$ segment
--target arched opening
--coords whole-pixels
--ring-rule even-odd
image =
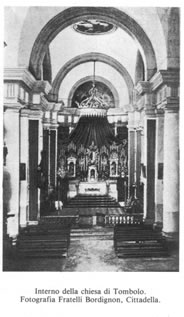
[[[102,7],[72,7],[74,8],[69,8],[58,14],[45,25],[39,34],[33,46],[30,58],[29,68],[32,73],[37,79],[41,79],[41,69],[46,50],[51,42],[57,35],[60,32],[68,26],[77,22],[83,19],[94,18],[99,18],[107,21],[124,30],[139,43],[141,49],[145,58],[145,79],[147,80],[153,75],[157,68],[156,59],[153,47],[149,39],[144,31],[136,21],[129,16],[123,12],[115,8]]]
[[[128,89],[129,95],[129,103],[133,102],[132,101],[133,85],[134,87],[133,81],[130,75],[126,69],[125,67],[116,60],[108,55],[99,53],[91,52],[92,53],[88,53],[78,56],[74,57],[73,59],[69,61],[62,67],[61,67],[56,76],[52,84],[52,88],[49,94],[49,100],[53,101],[57,101],[58,97],[59,89],[63,80],[70,71],[77,66],[91,61],[96,61],[101,62],[107,64],[111,66],[117,71],[120,73],[120,74],[124,79]]]

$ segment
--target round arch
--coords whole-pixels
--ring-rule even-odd
[[[45,52],[52,41],[57,35],[57,34],[70,25],[75,23],[83,19],[87,19],[91,18],[98,19],[103,19],[121,28],[127,32],[133,39],[138,41],[143,52],[145,60],[145,80],[147,80],[153,75],[157,68],[155,53],[152,44],[150,40],[144,31],[141,27],[135,20],[125,13],[116,8],[102,7],[72,7],[63,11],[58,14],[47,23],[42,29],[35,41],[31,53],[29,67],[30,70],[37,80],[41,80],[41,70]]]
[[[110,81],[101,76],[95,76],[95,80],[103,83],[110,89],[114,97],[115,103],[115,107],[119,107],[119,95],[117,91]],[[68,98],[68,107],[71,107],[71,102],[74,94],[77,88],[84,83],[91,80],[91,81],[93,80],[93,76],[87,76],[77,81],[73,86],[70,91]]]
[[[77,56],[70,60],[62,67],[61,67],[56,76],[52,84],[52,88],[49,94],[49,100],[53,101],[57,101],[58,99],[58,95],[60,86],[63,80],[68,73],[75,67],[79,65],[87,62],[96,61],[105,63],[109,65],[119,72],[120,74],[124,79],[128,89],[129,99],[129,103],[132,103],[133,93],[133,88],[134,86],[133,81],[130,75],[126,69],[123,65],[113,58],[105,54],[100,53],[96,53],[92,52],[94,53],[88,53],[80,55]]]

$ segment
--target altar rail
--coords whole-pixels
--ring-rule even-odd
[[[116,216],[114,215],[106,215],[105,218],[105,226],[114,226],[118,224],[125,224],[129,225],[142,224],[143,222],[143,214],[141,213],[139,214],[135,213],[137,214],[132,214],[120,215]]]

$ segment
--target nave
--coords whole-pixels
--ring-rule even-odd
[[[96,230],[105,234],[106,229],[112,231],[112,239],[106,241],[97,239],[99,251],[106,242],[109,255],[117,265],[109,265],[109,269],[116,270],[120,264],[120,270],[155,270],[178,270],[179,238],[179,149],[180,67],[180,9],[172,7],[128,8],[130,7],[5,7],[4,77],[3,190],[3,221],[4,271],[17,269],[17,262],[22,267],[30,261],[32,270],[39,269],[44,257],[49,261],[42,270],[52,269],[50,263],[54,263],[55,270],[67,268],[71,258],[84,255],[88,253],[88,242],[92,251],[94,246],[90,237],[86,236],[75,248],[72,239],[73,230],[88,230],[92,233]],[[91,253],[89,266],[85,255],[86,270],[97,270],[97,264],[106,271],[108,264],[97,254]],[[79,257],[76,261],[76,270],[84,270]],[[117,252],[114,242],[118,236],[117,246],[122,250]],[[144,267],[144,261],[151,264]],[[124,259],[117,257],[120,252]],[[141,257],[135,260],[140,251]],[[131,251],[134,255],[129,259]]]

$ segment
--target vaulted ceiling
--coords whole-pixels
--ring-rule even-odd
[[[167,67],[166,36],[168,31],[164,26],[164,22],[167,17],[168,12],[168,8],[127,8],[129,7],[113,9],[112,13],[123,14],[123,18],[125,22],[118,24],[118,19],[113,17],[100,19],[104,28],[106,22],[115,26],[115,30],[102,34],[90,35],[77,32],[74,28],[75,23],[83,24],[86,20],[90,31],[90,15],[85,19],[74,18],[74,22],[70,16],[71,23],[67,22],[65,27],[64,22],[69,18],[63,14],[69,8],[55,7],[7,7],[5,10],[5,40],[8,44],[6,52],[5,66],[10,67],[15,63],[20,67],[29,67],[31,53],[34,61],[33,48],[36,48],[35,44],[41,33],[53,19],[57,18],[62,13],[63,24],[60,32],[57,24],[51,23],[48,29],[48,36],[52,36],[52,40],[45,43],[49,52],[51,65],[52,83],[60,70],[62,69],[77,57],[84,56],[91,54],[99,54],[107,56],[118,64],[125,68],[133,84],[135,79],[137,53],[140,52],[144,62],[149,63],[149,52],[152,59],[152,51],[148,52],[148,57],[144,55],[147,45],[154,51],[157,69],[164,69]],[[118,69],[110,64],[97,59],[95,75],[111,83],[117,92],[118,104],[120,108],[125,107],[130,101],[130,92],[128,91],[127,82]],[[93,59],[84,62],[76,64],[66,74],[62,80],[59,90],[59,97],[67,106],[67,99],[70,94],[72,89],[78,81],[93,75]],[[42,44],[42,36],[38,41],[38,46]],[[141,47],[140,41],[145,42],[145,47]],[[96,16],[91,15],[91,19],[95,22]],[[140,29],[145,38],[141,39]],[[98,15],[97,9],[93,15]],[[126,14],[128,19],[130,18],[129,22],[126,21]],[[135,25],[130,25],[133,20]],[[108,8],[106,10],[108,17]],[[14,26],[16,22],[16,30]],[[103,16],[103,9],[101,13]]]

